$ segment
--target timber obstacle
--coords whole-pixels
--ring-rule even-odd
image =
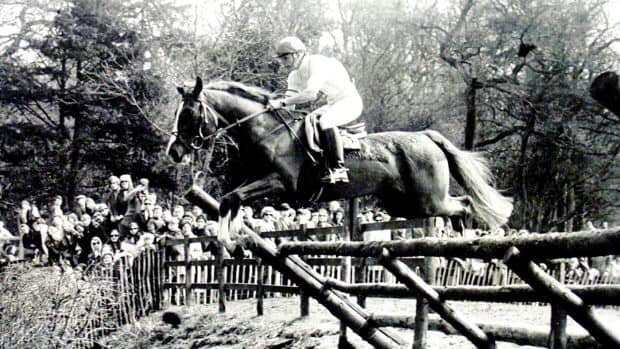
[[[392,332],[380,327],[369,321],[370,315],[362,307],[351,301],[345,296],[326,286],[326,279],[315,271],[298,256],[279,256],[275,246],[266,241],[246,226],[242,226],[242,232],[248,237],[250,242],[247,246],[251,250],[266,263],[270,264],[284,274],[299,286],[309,296],[314,298],[334,315],[366,341],[377,348],[394,349],[403,347],[404,341]],[[194,185],[186,198],[195,204],[206,210],[217,208],[217,202],[208,194]]]
[[[498,294],[506,297],[520,295],[514,299],[534,299],[551,300],[553,313],[558,326],[553,325],[550,337],[550,348],[567,348],[565,313],[569,314],[590,333],[592,337],[606,348],[620,348],[620,338],[607,326],[599,322],[590,309],[591,304],[618,304],[618,287],[579,287],[562,285],[538,268],[531,260],[578,256],[596,256],[620,253],[620,228],[598,232],[558,233],[510,238],[482,238],[462,240],[426,238],[412,240],[362,243],[358,242],[289,242],[281,244],[278,249],[268,243],[247,227],[242,227],[243,232],[250,242],[248,246],[260,257],[291,279],[307,294],[315,298],[345,324],[378,349],[403,347],[403,340],[379,327],[386,326],[398,326],[395,317],[389,318],[373,316],[334,290],[356,289],[355,294],[362,294],[362,287],[366,286],[378,293],[391,294],[409,294],[425,300],[449,325],[465,336],[479,348],[495,348],[494,338],[483,331],[479,325],[468,322],[444,302],[457,294],[483,299]],[[519,276],[534,287],[509,286],[496,289],[438,289],[430,286],[406,265],[395,258],[414,255],[484,258],[502,258]],[[392,272],[403,285],[350,285],[325,278],[313,270],[300,258],[291,254],[323,254],[379,258],[384,267]],[[214,209],[215,200],[199,188],[193,187],[191,197],[185,197],[204,208]],[[418,327],[413,325],[416,329],[416,342],[418,342]],[[412,323],[408,321],[405,327],[410,327]]]
[[[278,247],[280,255],[331,254],[361,257],[379,257],[382,263],[403,285],[346,285],[334,280],[327,281],[331,286],[358,294],[366,292],[381,294],[404,294],[408,292],[423,296],[434,310],[449,324],[468,338],[479,348],[490,348],[494,345],[475,324],[469,324],[445,304],[444,300],[469,298],[489,301],[490,295],[504,296],[508,293],[512,297],[516,294],[523,300],[531,299],[551,301],[555,313],[565,312],[589,332],[592,337],[605,348],[620,348],[620,335],[606,324],[601,323],[594,315],[590,306],[594,304],[617,305],[618,286],[590,287],[579,287],[563,285],[540,269],[532,260],[581,256],[589,257],[620,254],[620,228],[591,232],[535,234],[510,238],[500,238],[488,237],[462,240],[430,238],[423,238],[405,241],[360,242],[285,242]],[[489,259],[500,258],[523,280],[531,286],[526,288],[516,286],[491,289],[487,288],[432,288],[405,265],[394,258],[414,255],[477,258]],[[554,328],[551,332],[551,348],[566,348],[566,335]]]

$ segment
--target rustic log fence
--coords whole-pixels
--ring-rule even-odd
[[[243,231],[250,241],[250,248],[260,259],[249,264],[260,265],[257,274],[261,275],[265,264],[270,264],[291,278],[303,295],[300,308],[302,315],[308,312],[305,296],[313,296],[343,322],[341,339],[346,340],[346,326],[379,349],[402,347],[403,340],[382,328],[387,325],[401,324],[414,328],[414,348],[424,348],[427,327],[436,328],[436,322],[429,322],[428,310],[429,306],[449,324],[448,328],[456,329],[480,348],[494,348],[498,332],[487,333],[479,325],[467,321],[445,303],[446,297],[464,300],[494,299],[513,302],[521,300],[546,302],[551,301],[553,314],[549,345],[553,348],[565,348],[576,341],[569,341],[565,333],[566,314],[571,315],[591,333],[586,341],[591,347],[593,340],[607,347],[619,347],[620,343],[616,334],[592,315],[589,306],[599,304],[617,304],[618,288],[614,286],[558,286],[559,282],[550,282],[551,277],[532,266],[538,266],[533,261],[580,256],[596,256],[620,254],[620,229],[592,232],[539,234],[509,238],[441,239],[430,237],[400,241],[362,242],[356,241],[332,242],[313,242],[293,241],[283,242],[277,249],[265,241],[264,237],[287,236],[290,232],[277,232],[266,234],[262,237],[244,226]],[[499,270],[495,279],[477,277],[476,281],[484,285],[501,280],[502,286],[482,286],[456,289],[448,287],[437,289],[429,285],[441,280],[455,280],[449,269],[433,267],[437,257],[460,258],[503,259],[513,272],[496,264],[493,268]],[[403,295],[417,298],[415,322],[399,321],[398,317],[383,316],[380,321],[362,307],[350,302],[334,291],[348,289],[358,298],[358,303],[363,305],[365,297]],[[368,258],[375,258],[403,285],[355,285],[364,279],[370,263]],[[312,268],[309,257],[317,255],[333,256],[320,262],[324,265],[331,264],[346,268],[336,278],[322,276]],[[351,224],[346,228],[355,240],[364,229],[390,229],[411,228],[413,221],[394,221],[386,223],[369,225],[361,228]],[[243,285],[257,291],[257,312],[262,315],[261,291],[274,286],[257,283],[255,287]],[[398,259],[412,256],[426,256],[422,264],[418,258],[415,267]],[[206,209],[213,208],[212,203],[200,199],[192,201]],[[294,232],[299,238],[313,234],[312,230],[303,229]],[[517,280],[522,284],[524,280],[537,286],[508,285]],[[176,283],[178,287],[187,287],[191,291],[192,285]],[[295,287],[287,287],[286,292],[295,293]],[[515,263],[515,248],[521,251]],[[332,230],[316,234],[333,234]],[[425,228],[432,233],[428,223]],[[347,257],[359,257],[352,260]]]

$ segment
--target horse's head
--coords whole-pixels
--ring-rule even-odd
[[[194,150],[202,148],[205,138],[214,133],[217,129],[217,117],[210,112],[203,93],[203,84],[201,78],[197,76],[195,85],[192,91],[187,91],[182,87],[177,87],[178,92],[182,95],[182,102],[176,112],[174,129],[167,148],[167,154],[176,162],[181,162],[184,156],[191,153]]]

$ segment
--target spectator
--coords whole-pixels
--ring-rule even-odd
[[[142,233],[140,229],[140,227],[137,222],[133,222],[129,224],[129,233],[124,239],[125,242],[135,245],[138,241]]]
[[[196,216],[192,229],[195,236],[207,236],[206,230],[206,226],[207,220],[206,216],[202,214]]]
[[[191,212],[194,217],[197,217],[203,214],[203,210],[198,206],[197,205],[193,205],[191,209]]]
[[[191,242],[189,245],[189,259],[194,260],[201,259],[203,255],[202,243],[198,242]],[[193,233],[192,228],[192,224],[188,221],[184,221],[181,226],[181,230],[183,237],[188,238],[192,238],[197,237]],[[181,252],[179,256],[180,259],[183,258],[184,252],[179,251]]]
[[[17,240],[18,238],[12,234],[10,233],[8,229],[6,229],[4,221],[0,221],[0,239],[9,240]]]
[[[11,245],[15,245],[19,239],[19,238],[10,233],[4,226],[4,222],[0,220],[0,250],[4,250],[7,246]],[[28,228],[28,226],[24,224],[22,224],[19,228],[23,227]],[[20,236],[22,233],[20,228],[20,230]]]
[[[332,222],[334,226],[340,226],[344,225],[344,216],[345,218],[344,210],[341,208],[339,208],[332,213]]]
[[[326,228],[333,227],[333,224],[331,223],[329,214],[328,210],[324,208],[320,208],[318,211],[318,221],[316,227],[319,228]],[[340,237],[336,234],[332,233],[330,234],[324,235],[318,238],[319,241],[338,241]]]
[[[388,229],[383,229],[381,230],[364,231],[363,236],[364,241],[387,241],[391,240],[391,231]],[[380,223],[385,222],[388,217],[382,211],[377,210],[373,217],[373,221]]]
[[[120,223],[127,208],[126,204],[122,200],[122,196],[120,183],[120,179],[116,176],[110,176],[108,179],[108,192],[104,196],[104,202],[108,207],[110,211],[110,221],[112,225],[116,226]]]
[[[146,232],[152,234],[156,237],[160,236],[160,232],[157,226],[157,224],[155,220],[154,219],[150,219],[146,224]]]
[[[155,235],[154,235],[150,233],[145,233],[141,235],[140,239],[137,244],[137,253],[141,253],[145,251],[156,251],[157,249],[156,245],[155,244]]]
[[[207,236],[217,237],[218,236],[219,228],[218,222],[213,220],[207,220],[206,226],[206,230]]]
[[[103,249],[102,252],[101,257],[101,261],[100,263],[102,268],[107,270],[111,270],[113,268],[114,260],[115,262],[114,252],[108,249]]]
[[[31,204],[28,200],[22,200],[20,206],[18,210],[18,224],[27,224],[30,228],[37,219],[41,217],[39,211],[36,206]]]
[[[280,214],[280,219],[278,220],[279,224],[279,230],[294,229],[295,223],[295,217],[296,213],[294,209],[292,209],[288,203],[283,203],[280,207],[279,216]]]
[[[47,240],[48,226],[43,218],[39,217],[33,224],[32,230],[33,234],[33,241],[38,242],[40,241],[40,248],[42,252],[45,259],[48,259],[49,257],[46,241]]]
[[[122,220],[121,221],[119,229],[123,230],[124,229],[128,231],[129,228],[133,222],[138,222],[138,215],[141,211],[145,200],[147,196],[146,188],[142,183],[132,188],[129,175],[122,175],[121,178],[121,185],[123,185],[123,180],[129,183],[128,187],[129,189],[123,192],[123,200],[127,205],[127,209]]]
[[[85,206],[86,208],[85,213],[90,214],[91,216],[95,214],[97,212],[102,212],[106,217],[109,213],[109,209],[107,205],[105,203],[97,204],[93,198],[87,197],[86,199]]]
[[[373,211],[369,208],[365,208],[362,212],[363,213],[365,217],[364,218],[365,223],[374,223],[374,215]]]
[[[260,224],[259,220],[255,219],[253,210],[251,206],[242,206],[241,208],[243,216],[243,221],[250,229],[255,230],[260,230]]]
[[[40,235],[35,233],[27,224],[20,224],[18,228],[19,236],[23,244],[25,257],[34,258],[38,256],[42,252],[41,245],[41,239]],[[35,261],[36,264],[39,261]]]
[[[152,212],[150,220],[154,221],[157,227],[157,230],[160,231],[165,227],[166,223],[163,217],[163,209],[160,205],[154,204],[152,207]]]
[[[275,209],[271,206],[266,206],[262,208],[261,213],[262,220],[258,223],[259,232],[272,231],[276,231],[276,213]]]
[[[135,200],[136,208],[137,212],[134,215],[134,219],[139,225],[142,230],[146,229],[146,225],[147,221],[151,218],[152,210],[152,204],[149,197],[148,193],[144,190],[138,192],[137,196],[137,200]]]
[[[317,211],[310,211],[310,222],[316,227],[318,227],[319,219],[319,212]]]
[[[120,238],[120,232],[116,229],[112,229],[109,236],[110,236],[108,242],[107,240],[106,244],[114,254],[115,255],[121,252],[122,248]]]
[[[0,249],[0,266],[3,266],[12,262],[14,262],[18,260],[18,248],[14,245],[7,245]]]
[[[185,213],[185,210],[183,206],[181,205],[175,205],[172,211],[172,216],[176,218],[180,221],[183,217]]]
[[[304,224],[307,229],[311,229],[316,227],[316,224],[311,220],[312,216],[312,214],[310,210],[305,208],[301,208],[297,210],[297,211],[295,219],[296,223],[296,228],[300,228]]]
[[[81,194],[75,197],[74,207],[73,208],[72,212],[78,216],[80,216],[83,214],[87,213],[87,209],[86,204],[87,197],[85,195]]]
[[[321,208],[316,212],[318,213],[317,218],[318,216],[317,228],[333,227],[331,226],[333,226],[331,222],[330,223],[329,213],[325,208]]]
[[[405,228],[401,228],[399,229],[393,229],[392,231],[392,235],[391,239],[394,240],[403,240],[408,239],[408,235],[409,229]],[[397,221],[406,221],[406,219],[401,217],[398,217],[393,220]]]
[[[109,225],[108,227],[108,222],[103,214],[96,213],[93,217],[90,227],[89,232],[90,237],[97,236],[103,240],[107,240],[110,229]]]
[[[334,225],[342,225],[344,220],[344,210],[341,205],[339,201],[337,201],[333,200],[328,203],[328,211],[330,220],[333,224]],[[337,215],[341,216],[342,217],[337,217]]]
[[[62,196],[58,195],[55,195],[48,206],[48,213],[50,217],[59,216],[64,216],[63,210],[62,209],[62,205],[63,201]]]

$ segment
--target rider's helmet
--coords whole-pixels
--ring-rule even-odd
[[[277,57],[299,52],[305,52],[306,48],[305,44],[298,38],[293,36],[289,36],[282,39],[277,43],[276,48],[275,56]]]

